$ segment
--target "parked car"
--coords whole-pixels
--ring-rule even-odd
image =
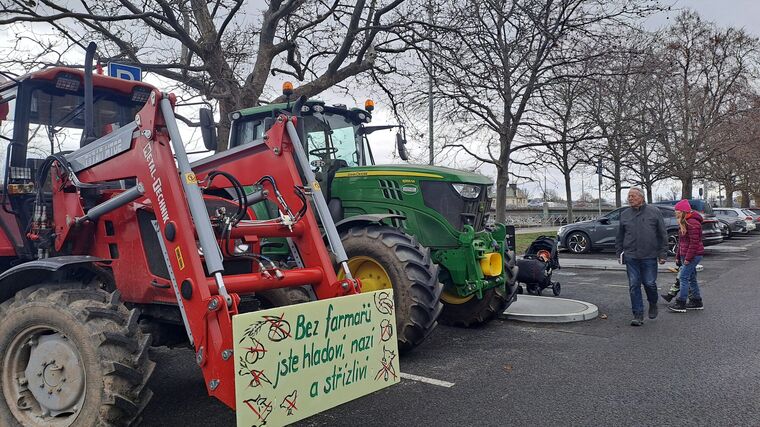
[[[733,224],[735,228],[732,228],[733,232],[737,234],[746,234],[751,231],[755,230],[756,226],[751,216],[749,216],[740,208],[731,208],[721,207],[719,208],[714,208],[714,213],[718,219],[719,218],[729,222],[729,225]]]
[[[733,218],[729,218],[721,216],[714,217],[720,222],[721,228],[722,233],[725,239],[730,239],[738,234],[747,234],[746,221],[739,219]]]
[[[730,228],[727,222],[718,219],[718,225],[724,240],[729,239],[732,237]]]
[[[760,211],[760,210],[755,209],[755,210],[747,208],[742,208],[742,211],[747,215],[747,219],[749,219],[754,223],[755,227],[755,231],[760,231],[760,212],[754,212],[756,211]]]
[[[704,200],[700,199],[690,199],[689,203],[692,209],[700,213],[703,218],[702,228],[703,234],[702,238],[704,247],[721,243],[724,239],[725,233],[721,228],[721,222],[714,214],[712,206]],[[679,200],[672,200],[670,201],[662,201],[654,203],[657,205],[674,206]]]
[[[621,212],[629,207],[623,207],[612,211],[595,220],[578,222],[560,227],[557,235],[558,247],[567,249],[574,253],[586,253],[592,251],[600,251],[606,249],[614,249],[616,237],[618,231]],[[672,254],[678,241],[678,225],[675,219],[674,209],[669,206],[657,206],[663,215],[668,236],[668,244],[670,253]]]

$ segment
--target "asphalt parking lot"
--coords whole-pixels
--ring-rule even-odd
[[[404,378],[400,384],[311,417],[300,425],[650,425],[756,425],[760,419],[760,355],[758,293],[760,235],[756,234],[723,243],[742,251],[710,254],[703,259],[704,270],[699,275],[706,310],[679,314],[668,313],[661,299],[659,317],[638,328],[629,327],[630,307],[624,270],[564,268],[553,276],[563,284],[562,297],[582,300],[598,305],[600,316],[593,320],[566,324],[536,324],[498,320],[478,329],[461,329],[439,326],[424,344],[400,360],[402,372],[438,381],[437,384]],[[155,394],[145,413],[143,426],[234,426],[235,413],[206,395],[202,377],[189,350],[155,350],[158,366],[150,385]],[[605,253],[576,256],[564,252],[559,256],[569,264],[578,259],[613,260],[615,254]],[[676,275],[662,271],[657,282],[662,290],[670,286]]]

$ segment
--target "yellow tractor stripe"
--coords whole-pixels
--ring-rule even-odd
[[[392,171],[349,171],[345,172],[337,172],[335,175],[336,178],[343,177],[350,177],[373,176],[402,176],[417,177],[432,178],[443,179],[444,177],[440,175],[428,173],[416,172]]]

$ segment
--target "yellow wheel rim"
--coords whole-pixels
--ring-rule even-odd
[[[441,294],[441,300],[446,303],[456,305],[463,304],[471,300],[475,295],[473,294],[463,297],[451,292],[445,288]]]
[[[359,256],[348,259],[348,266],[354,278],[358,278],[361,282],[362,288],[362,292],[368,292],[386,289],[392,289],[392,283],[388,274],[384,268],[376,261],[369,257]],[[338,275],[338,279],[345,279],[345,274],[341,267]]]

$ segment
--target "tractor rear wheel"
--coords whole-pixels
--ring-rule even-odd
[[[0,425],[49,426],[64,426],[127,425],[134,421],[145,407],[152,395],[146,385],[155,365],[148,357],[149,336],[140,332],[137,324],[138,312],[127,308],[120,303],[118,291],[112,294],[102,290],[84,287],[76,282],[65,285],[43,284],[21,290],[11,299],[0,305],[0,372]]]
[[[442,307],[439,300],[443,285],[438,282],[438,268],[431,260],[430,251],[419,244],[415,238],[396,228],[377,224],[353,226],[341,232],[341,239],[347,255],[349,268],[354,277],[360,279],[364,292],[393,288],[396,314],[398,346],[400,351],[409,351],[421,343],[435,327]],[[345,277],[341,268],[338,275],[341,279]]]

